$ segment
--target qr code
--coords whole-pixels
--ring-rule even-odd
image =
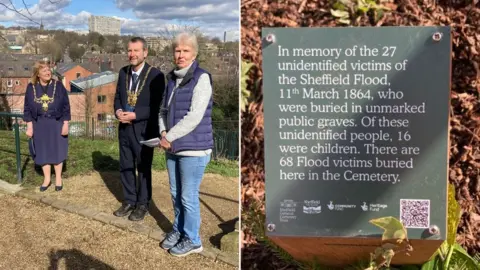
[[[400,200],[400,220],[403,224],[405,228],[428,228],[430,225],[430,200],[401,199]]]

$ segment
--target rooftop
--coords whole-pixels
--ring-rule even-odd
[[[62,63],[58,64],[56,69],[55,72],[60,75],[62,76],[68,71],[72,69],[77,66],[80,66],[90,71],[91,72],[95,72],[98,70],[92,70],[92,68],[90,65],[86,65],[74,62],[69,62],[71,63]]]
[[[13,61],[3,60],[5,61],[0,61],[0,76],[2,77],[19,78],[28,78],[32,76],[32,69],[34,62],[26,60],[22,61]]]
[[[103,85],[111,83],[116,81],[117,79],[118,74],[114,72],[110,71],[104,71],[106,72],[97,73],[90,76],[71,81],[71,84],[77,88],[81,90],[84,90],[94,88]]]

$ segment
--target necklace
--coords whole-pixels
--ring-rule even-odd
[[[48,104],[54,102],[54,100],[56,89],[56,84],[53,79],[47,85],[47,90],[50,83],[54,83],[54,87],[52,97],[50,97],[48,96],[46,90],[40,98],[37,98],[35,85],[32,84],[33,88],[34,96],[34,101],[37,103],[42,104],[42,107],[45,112],[48,110]]]
[[[139,90],[135,92],[133,90],[129,90],[128,88],[129,83],[128,82],[128,73],[129,75],[132,68],[129,66],[126,78],[126,82],[128,98],[127,101],[129,105],[133,107],[136,105],[137,99],[143,89],[145,82],[148,77],[150,71],[152,67],[152,66],[149,67],[143,80],[138,88]]]

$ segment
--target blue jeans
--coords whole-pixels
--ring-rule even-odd
[[[184,236],[186,236],[196,245],[200,245],[201,241],[199,233],[201,221],[199,195],[199,189],[204,173],[206,167],[210,160],[210,155],[197,157],[175,155],[170,153],[166,153],[167,163],[167,168],[169,176],[170,188],[175,216],[173,226],[173,230],[179,232]]]

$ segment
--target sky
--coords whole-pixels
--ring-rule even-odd
[[[161,35],[167,29],[190,26],[198,27],[200,31],[211,37],[219,37],[222,41],[224,31],[233,31],[237,34],[234,38],[238,39],[239,25],[239,0],[22,0],[0,0],[0,24],[6,26],[40,26],[36,24],[42,21],[46,29],[61,29],[88,32],[88,19],[90,15],[112,16],[122,20],[121,33],[146,36]],[[12,11],[12,3],[24,16]]]

